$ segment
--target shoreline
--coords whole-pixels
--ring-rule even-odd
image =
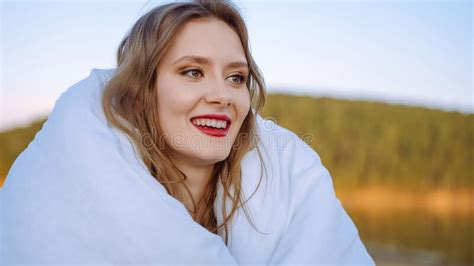
[[[356,209],[372,211],[413,210],[426,210],[435,214],[444,215],[450,214],[469,215],[474,214],[474,188],[469,188],[447,189],[443,188],[419,190],[410,190],[403,187],[398,187],[378,185],[380,186],[372,186],[353,188],[340,186],[335,188],[337,197],[341,202],[343,206],[349,209]]]

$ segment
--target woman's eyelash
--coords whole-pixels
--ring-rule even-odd
[[[237,74],[238,75],[233,75],[229,77],[237,77],[241,80],[235,83],[240,84],[241,84],[246,82],[247,78],[247,77],[243,75]]]
[[[203,75],[201,70],[199,69],[187,69],[189,70],[185,70],[181,72],[181,75],[185,75],[190,77],[193,78],[198,78],[193,76],[188,75],[188,73],[190,73],[194,71],[196,72],[200,72],[199,73],[201,77]]]
[[[193,68],[195,69],[190,69],[182,71],[179,73],[182,75],[188,76],[195,79],[203,76],[202,70],[201,69]],[[228,77],[230,78],[235,77],[239,78],[239,81],[232,83],[241,84],[242,84],[246,82],[247,81],[247,77],[246,75],[236,74]],[[199,75],[200,76],[188,75],[190,73],[198,73]]]

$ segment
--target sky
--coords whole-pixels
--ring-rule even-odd
[[[326,96],[351,99],[365,99],[473,113],[473,93],[472,78],[474,74],[472,66],[474,59],[472,49],[473,5],[471,0],[451,0],[437,1],[415,0],[315,1],[234,1],[240,9],[248,27],[253,57],[263,73],[269,92],[282,92],[303,95]],[[120,41],[126,32],[141,15],[153,6],[164,1],[95,0],[49,1],[0,0],[1,17],[0,46],[0,130],[16,127],[47,115],[62,92],[72,85],[88,76],[92,68],[114,68],[116,50]]]

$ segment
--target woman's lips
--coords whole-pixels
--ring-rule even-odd
[[[197,125],[191,122],[192,125],[199,130],[204,133],[210,136],[217,137],[223,137],[227,136],[230,127],[230,123],[227,123],[227,126],[224,128],[218,128],[202,126]]]

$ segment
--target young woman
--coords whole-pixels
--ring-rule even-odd
[[[71,88],[61,96],[44,127],[14,164],[1,192],[2,207],[1,226],[2,265],[13,263],[141,263],[272,264],[289,263],[374,264],[358,236],[357,230],[335,196],[330,175],[315,152],[292,132],[262,118],[257,114],[265,102],[265,87],[262,76],[250,53],[246,26],[236,8],[226,1],[196,1],[167,4],[154,8],[138,20],[119,46],[116,70],[93,70],[91,75]]]
[[[265,93],[263,79],[250,53],[246,28],[242,19],[231,5],[216,0],[198,3],[168,4],[154,9],[140,18],[119,46],[117,73],[106,86],[103,103],[105,114],[112,125],[127,133],[135,143],[149,171],[167,189],[168,193],[183,202],[196,221],[213,232],[217,232],[215,217],[212,208],[214,204],[216,181],[222,180],[226,194],[232,185],[236,190],[232,200],[233,208],[226,220],[234,213],[241,198],[240,188],[241,178],[239,165],[245,154],[257,140],[255,134],[255,114],[249,110],[251,101],[255,101],[257,110],[263,106]],[[116,118],[123,118],[138,131],[132,132]],[[144,135],[150,136],[149,143],[141,141]]]

